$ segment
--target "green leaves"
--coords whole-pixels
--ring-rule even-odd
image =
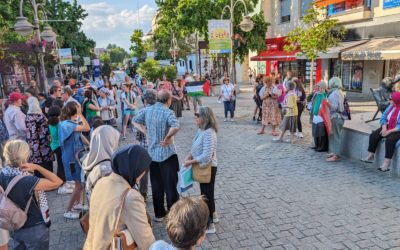
[[[284,49],[289,52],[299,49],[309,60],[313,60],[317,59],[319,53],[325,53],[331,47],[337,46],[340,42],[345,34],[345,30],[342,25],[338,24],[338,20],[334,19],[327,19],[320,13],[324,13],[325,10],[312,6],[303,18],[306,28],[302,29],[298,27],[290,32],[285,40],[289,45],[285,45]]]
[[[154,81],[158,78],[159,78],[164,74],[166,75],[167,79],[171,81],[175,79],[176,77],[176,70],[175,66],[171,65],[170,66],[162,67],[160,66],[158,61],[152,59],[148,59],[140,64],[138,71],[141,75],[150,81]]]

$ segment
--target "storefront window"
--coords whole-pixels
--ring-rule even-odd
[[[362,91],[363,81],[363,61],[346,61],[332,60],[332,69],[331,67],[332,72],[329,76],[336,76],[342,79],[343,87],[346,90],[358,91],[360,92]]]
[[[400,60],[391,60],[389,64],[389,75],[387,76],[392,77],[394,78],[396,75],[400,74]]]

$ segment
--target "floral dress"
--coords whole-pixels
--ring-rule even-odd
[[[41,165],[44,163],[53,162],[54,158],[52,151],[50,147],[51,139],[50,132],[48,126],[47,118],[42,114],[28,114],[26,117],[27,137],[27,141],[31,149],[31,153],[30,162]]]
[[[276,126],[280,124],[281,122],[281,115],[279,107],[278,101],[276,98],[268,97],[267,98],[263,100],[262,109],[262,124],[266,126],[267,125],[272,124],[270,125]],[[266,87],[264,94],[264,97],[268,92],[272,94],[273,88],[273,87]]]

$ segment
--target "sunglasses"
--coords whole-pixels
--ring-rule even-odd
[[[196,113],[194,114],[196,118],[199,118],[200,117],[199,113]]]

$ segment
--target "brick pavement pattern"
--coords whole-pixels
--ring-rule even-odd
[[[310,141],[309,126],[305,126],[306,138],[295,146],[285,143],[274,143],[270,135],[259,136],[255,133],[260,126],[250,121],[254,105],[251,99],[250,93],[242,93],[237,100],[237,114],[234,122],[223,122],[223,105],[218,103],[215,97],[204,98],[206,104],[212,107],[217,114],[219,123],[218,144],[218,171],[216,179],[216,209],[220,217],[216,235],[208,235],[201,249],[376,249],[400,247],[400,183],[398,179],[389,178],[389,174],[381,173],[369,166],[355,161],[343,160],[338,163],[326,163],[323,154],[316,153],[308,147]],[[51,249],[81,249],[84,241],[84,236],[77,221],[67,221],[62,217],[68,198],[53,192],[49,194],[52,223],[50,239]],[[192,112],[186,111],[181,121],[182,129],[175,138],[180,161],[188,154],[195,129]],[[168,240],[163,223],[154,223],[153,229],[156,239]],[[197,184],[193,189],[183,196],[200,194]],[[148,207],[151,214],[153,209],[150,197]]]

